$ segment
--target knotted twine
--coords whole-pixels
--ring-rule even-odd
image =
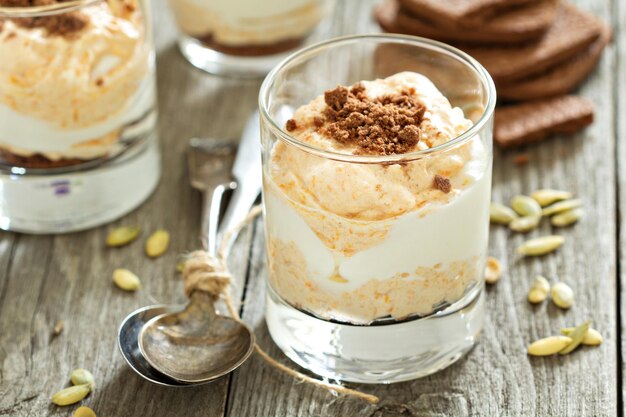
[[[194,290],[204,291],[212,295],[214,300],[223,299],[232,317],[242,323],[240,315],[234,305],[230,291],[230,287],[233,277],[227,267],[228,243],[232,237],[237,235],[239,231],[248,225],[262,212],[261,207],[257,204],[249,213],[246,218],[232,229],[226,232],[216,255],[200,250],[190,253],[186,258],[183,269],[184,290],[188,298]],[[380,399],[376,396],[368,394],[336,384],[329,383],[315,379],[299,372],[277,361],[271,357],[255,341],[255,351],[271,366],[301,381],[330,391],[360,398],[372,404],[376,404]]]

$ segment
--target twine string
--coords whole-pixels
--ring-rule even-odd
[[[238,234],[242,229],[250,224],[263,211],[258,204],[248,214],[245,219],[232,229],[226,232],[216,255],[200,250],[190,253],[185,260],[183,271],[184,289],[186,295],[190,296],[194,290],[204,291],[212,295],[215,300],[223,298],[231,316],[237,320],[242,321],[238,311],[235,307],[230,290],[230,285],[234,279],[227,266],[228,243],[232,237]],[[328,383],[311,377],[295,370],[275,360],[255,342],[255,350],[269,365],[286,374],[303,382],[311,384],[329,391],[362,399],[372,404],[378,403],[379,397],[337,384]]]

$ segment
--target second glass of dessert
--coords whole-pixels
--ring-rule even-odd
[[[495,92],[491,78],[475,60],[450,46],[418,38],[392,35],[366,35],[341,38],[313,46],[292,56],[269,74],[260,92],[262,126],[265,221],[268,259],[268,290],[266,318],[272,338],[288,357],[307,369],[328,378],[367,383],[388,383],[424,376],[450,365],[473,346],[483,324],[483,277],[488,238],[492,156],[492,126]]]
[[[155,189],[160,173],[159,153],[155,129],[157,113],[155,87],[154,50],[148,0],[88,0],[73,2],[58,0],[0,0],[0,228],[35,233],[65,232],[94,226],[119,217],[139,205]]]
[[[335,0],[198,0],[170,0],[170,6],[180,29],[179,46],[183,54],[194,66],[214,74],[253,77],[263,76],[291,51],[315,40],[320,40],[326,30],[325,19],[331,14]]]

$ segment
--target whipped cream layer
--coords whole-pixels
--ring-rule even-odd
[[[49,34],[43,28],[25,28],[11,20],[5,20],[0,35],[0,140],[0,146],[22,157],[40,153],[50,159],[73,158],[89,159],[105,155],[117,144],[124,127],[147,115],[153,109],[155,98],[150,47],[145,42],[146,33],[142,14],[138,5],[129,9],[122,0],[110,0],[80,10],[88,22],[85,28],[74,34],[63,36]]]
[[[312,31],[322,18],[327,14],[329,0],[267,0],[263,1],[253,0],[170,0],[170,5],[182,30],[190,36],[199,37],[211,36],[213,41],[228,46],[244,46],[272,44],[286,40],[302,38]]]
[[[379,317],[389,316],[401,318],[414,314],[426,315],[440,307],[458,301],[469,288],[482,282],[482,273],[488,235],[488,213],[491,179],[491,158],[480,137],[476,136],[461,145],[426,158],[393,165],[348,163],[321,158],[279,141],[274,145],[265,178],[264,196],[266,211],[270,281],[277,293],[292,304],[322,317],[358,323],[367,323]],[[430,148],[449,141],[467,130],[472,124],[460,109],[451,107],[448,101],[427,78],[419,74],[404,72],[382,80],[363,82],[366,96],[372,98],[409,91],[427,108],[420,126],[421,137],[414,150]],[[326,109],[323,95],[296,110],[293,116],[297,127],[291,134],[301,141],[322,149],[351,154],[357,152],[353,146],[339,143],[315,126],[314,122]],[[450,179],[452,190],[447,194],[433,185],[435,174]]]

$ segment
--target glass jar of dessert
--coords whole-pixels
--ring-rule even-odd
[[[264,75],[291,51],[306,44],[323,38],[327,28],[323,23],[330,14],[335,0],[236,0],[170,0],[170,5],[180,29],[179,46],[183,54],[194,66],[214,74],[258,77]]]
[[[492,124],[496,96],[493,82],[483,67],[466,54],[444,44],[414,37],[390,35],[366,35],[341,38],[312,46],[292,56],[269,74],[260,91],[263,151],[264,199],[268,265],[267,325],[274,340],[287,356],[302,366],[327,378],[369,383],[388,383],[424,376],[448,366],[472,347],[483,325],[483,277],[488,237],[492,158]]]
[[[156,110],[154,55],[148,0],[0,0],[0,143],[0,228],[30,232],[62,232],[87,228],[112,220],[131,210],[146,198],[155,187],[159,177],[159,157],[155,134]]]

